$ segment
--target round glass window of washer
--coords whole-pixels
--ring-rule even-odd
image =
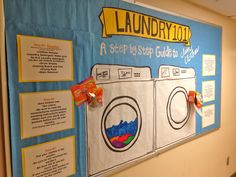
[[[102,122],[102,134],[105,142],[108,147],[112,150],[118,152],[122,152],[127,150],[132,147],[137,140],[141,129],[141,114],[140,109],[137,102],[134,98],[127,96],[120,96],[122,97],[117,97],[115,98],[108,104],[103,113]]]
[[[190,116],[190,106],[188,101],[186,100],[188,99],[187,95],[187,91],[185,88],[181,87],[177,87],[173,89],[169,96],[166,108],[167,115],[168,121],[170,125],[172,128],[177,130],[183,128],[188,121]]]

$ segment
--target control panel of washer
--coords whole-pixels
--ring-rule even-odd
[[[93,76],[97,84],[102,83],[107,83],[121,81],[129,81],[146,80],[150,80],[151,78],[151,69],[148,67],[137,67],[118,65],[109,65],[97,64],[93,66],[91,75]]]

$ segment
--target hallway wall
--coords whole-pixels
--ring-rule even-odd
[[[5,162],[4,145],[4,136],[3,125],[2,102],[2,87],[0,87],[0,177],[4,177],[5,175]],[[5,42],[4,37],[4,32],[3,11],[3,2],[4,1],[0,0],[0,67],[1,69],[2,57],[4,57],[4,47],[3,43]],[[1,83],[1,73],[3,72],[0,72],[0,86],[2,86]]]
[[[204,21],[216,24],[223,27],[222,56],[222,78],[221,127],[220,129],[171,150],[151,159],[145,161],[137,165],[111,176],[112,177],[228,177],[236,171],[236,116],[234,115],[236,95],[235,93],[236,87],[236,34],[236,21],[230,19],[201,7],[195,5],[183,0],[139,0],[140,2],[166,10]],[[4,177],[5,175],[3,140],[3,127],[2,112],[0,116],[0,177]],[[3,25],[2,0],[0,0],[0,55],[2,58],[2,41],[4,41],[3,36]],[[0,98],[0,113],[2,111],[1,100]],[[226,162],[229,156],[229,164],[227,167]]]
[[[221,107],[221,128],[218,130],[201,137],[164,153],[158,156],[114,175],[111,177],[228,177],[233,174],[236,170],[236,116],[234,115],[236,95],[234,94],[236,89],[236,34],[236,21],[235,21],[206,9],[183,0],[139,0],[140,2],[189,17],[219,25],[223,27],[222,50],[222,81],[221,100],[222,98]],[[229,157],[229,166],[226,165],[227,157]]]

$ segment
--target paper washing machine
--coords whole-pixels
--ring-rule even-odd
[[[153,151],[154,113],[154,83],[151,79],[151,72],[149,67],[133,67],[114,65],[101,65],[97,64],[92,69],[92,75],[94,78],[98,87],[102,87],[104,91],[103,102],[103,106],[95,108],[87,107],[88,151],[88,166],[90,176],[97,175],[102,172],[109,170],[127,162],[143,156]]]
[[[196,90],[195,72],[193,68],[181,68],[173,66],[166,66],[164,65],[159,68],[159,78],[155,82],[155,114],[156,120],[156,148],[159,149],[165,148],[173,144],[175,144],[188,138],[195,135],[196,129],[195,112],[193,106],[187,102],[188,94],[190,90]]]

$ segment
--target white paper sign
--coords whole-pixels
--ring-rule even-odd
[[[215,99],[215,81],[213,80],[211,81],[206,81],[202,82],[202,92],[203,100],[204,104],[206,102],[214,101]]]
[[[202,109],[202,128],[204,128],[208,126],[213,125],[215,122],[215,106],[214,104],[212,105],[204,106]]]
[[[73,80],[73,54],[72,41],[61,40],[57,39],[45,38],[31,36],[17,35],[18,51],[18,58],[19,82],[35,82],[58,81],[69,81]]]
[[[55,177],[64,177],[72,175],[76,173],[75,150],[75,136],[65,138],[49,142],[28,147],[24,148],[22,148],[22,159],[23,177],[42,177],[46,176]]]
[[[203,76],[214,76],[216,71],[216,56],[214,55],[203,55],[203,65],[202,72]]]
[[[41,135],[59,131],[72,128],[74,127],[74,108],[72,95],[70,91],[66,90],[67,91],[58,91],[42,92],[20,93],[19,97],[20,101],[20,106],[21,128],[21,137],[22,139]]]

